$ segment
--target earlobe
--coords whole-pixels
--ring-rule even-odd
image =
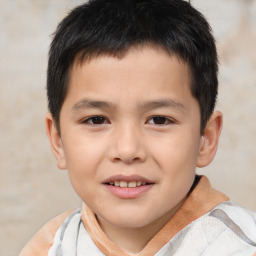
[[[218,145],[219,138],[221,131],[223,119],[222,117],[222,113],[218,111],[217,111],[213,113],[211,117],[207,123],[203,136],[202,135],[201,140],[199,152],[197,164],[197,167],[204,167],[208,165],[213,159],[216,153]]]
[[[51,113],[48,113],[45,120],[46,124],[46,130],[47,134],[53,153],[57,160],[57,165],[59,169],[64,170],[66,169],[66,161],[64,152],[60,135],[57,129],[56,128],[55,122]]]

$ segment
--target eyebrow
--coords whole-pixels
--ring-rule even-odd
[[[153,109],[166,107],[175,109],[175,110],[183,112],[186,112],[186,109],[184,105],[174,100],[170,99],[161,99],[163,100],[158,100],[148,101],[141,103],[138,104],[138,108],[141,109],[148,111]],[[84,98],[80,100],[72,107],[72,111],[76,112],[87,108],[106,109],[114,108],[114,104],[106,101],[95,100],[91,100],[86,98]]]
[[[164,99],[162,100],[148,101],[141,104],[140,103],[140,108],[148,110],[150,110],[158,108],[166,107],[175,109],[179,111],[185,112],[186,109],[184,105],[179,102],[176,101],[171,99]]]
[[[102,109],[113,108],[113,104],[109,102],[103,101],[97,101],[91,100],[84,98],[79,101],[72,107],[72,111],[74,111],[74,112],[88,108],[95,108]]]

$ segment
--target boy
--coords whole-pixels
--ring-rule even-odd
[[[50,143],[60,169],[67,169],[72,185],[83,202],[82,209],[65,213],[52,220],[42,228],[22,251],[21,255],[157,255],[256,255],[256,215],[233,204],[228,197],[212,188],[205,176],[200,177],[195,174],[196,167],[204,167],[212,161],[216,151],[222,124],[222,114],[214,110],[218,87],[217,74],[218,69],[216,49],[210,28],[204,17],[187,2],[180,0],[93,0],[88,3],[74,9],[59,25],[52,43],[49,56],[47,88],[50,113],[46,116],[46,128]]]

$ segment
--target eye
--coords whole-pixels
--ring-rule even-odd
[[[149,124],[160,125],[167,125],[175,122],[163,116],[155,116],[151,118],[150,118],[148,122]]]
[[[99,125],[108,124],[109,122],[105,117],[101,116],[94,116],[92,117],[91,117],[87,119],[82,122],[83,123],[91,125]]]

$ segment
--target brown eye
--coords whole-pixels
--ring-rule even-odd
[[[167,123],[167,118],[160,116],[156,116],[158,117],[153,117],[152,119],[153,123],[158,125],[162,125]]]
[[[151,120],[150,118],[148,122],[149,124],[160,125],[167,125],[173,123],[173,121],[163,116],[156,116],[152,117]]]
[[[100,116],[96,116],[96,117],[91,118],[91,122],[94,124],[101,124],[105,123],[106,119],[105,118]]]
[[[87,123],[91,125],[98,125],[107,124],[108,122],[106,118],[102,116],[94,116],[92,117],[91,117],[85,120],[83,123]]]

